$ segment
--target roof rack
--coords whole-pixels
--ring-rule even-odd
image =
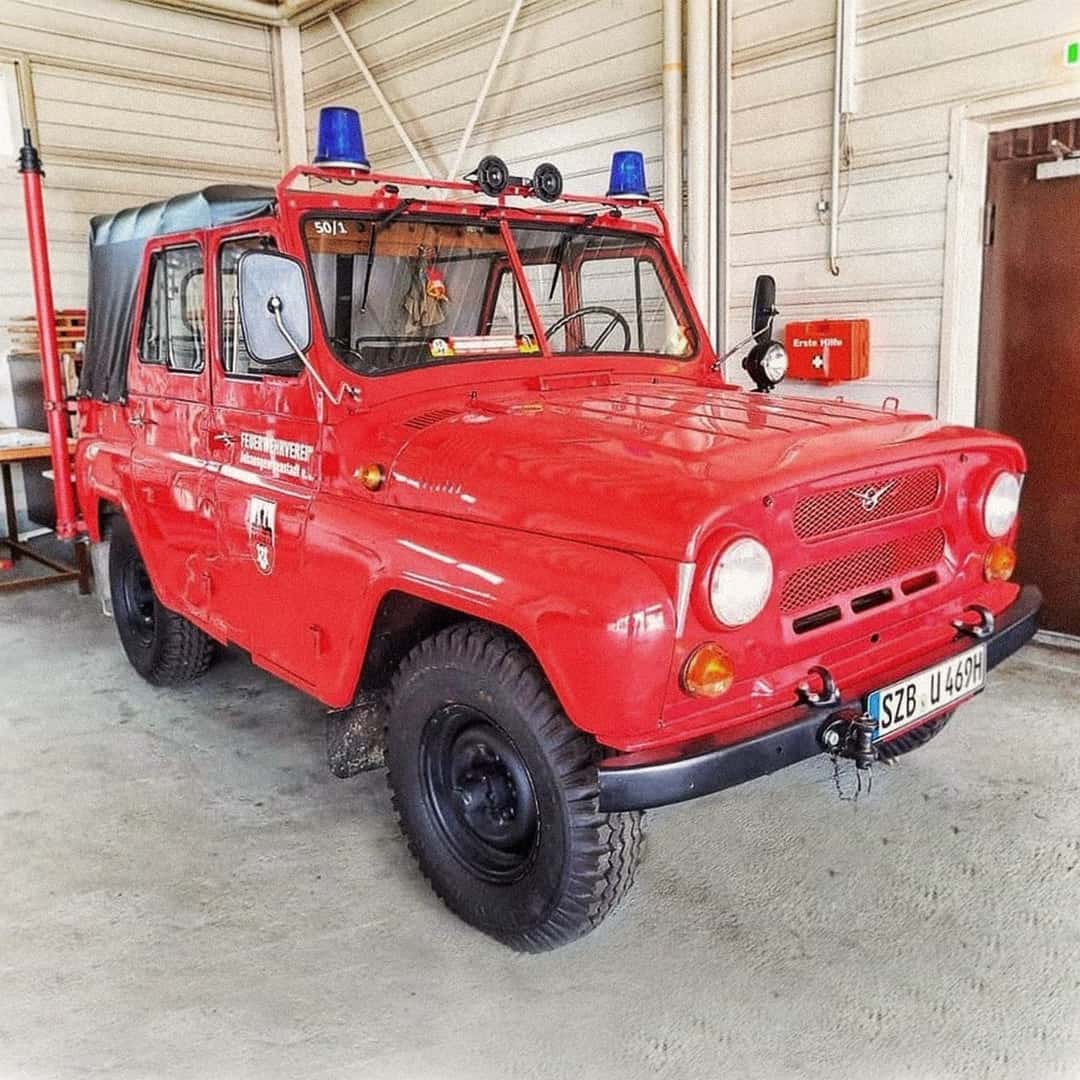
[[[289,192],[300,192],[293,184],[301,177],[348,185],[368,184],[377,189],[372,193],[374,197],[395,196],[401,187],[406,187],[493,199],[496,206],[505,206],[508,198],[536,199],[546,208],[562,203],[575,207],[600,206],[619,212],[629,209],[643,209],[653,213],[665,235],[669,235],[668,221],[661,205],[650,198],[635,196],[591,196],[562,193],[554,200],[541,200],[529,184],[510,183],[496,196],[488,196],[476,181],[418,177],[374,172],[364,168],[339,165],[325,166],[302,164],[291,169],[277,185],[279,201]]]

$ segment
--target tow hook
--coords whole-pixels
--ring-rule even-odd
[[[819,741],[823,748],[834,757],[841,757],[854,760],[859,769],[870,769],[876,757],[872,742],[873,724],[868,715],[855,708],[841,710],[831,715],[818,734]]]
[[[810,668],[808,675],[816,678],[820,684],[820,690],[812,689],[809,679],[797,687],[798,696],[803,703],[815,708],[827,708],[840,702],[841,695],[838,685],[828,669],[821,665]]]
[[[970,604],[964,610],[963,617],[953,622],[953,628],[961,635],[969,636],[977,640],[984,640],[995,633],[995,619],[993,613],[983,605],[977,604]],[[965,617],[970,613],[976,616],[977,622],[968,621]]]
[[[856,801],[863,790],[862,773],[867,773],[866,791],[869,796],[872,786],[872,767],[877,755],[872,743],[873,723],[868,714],[856,708],[838,710],[830,716],[818,733],[818,742],[832,758],[834,769],[834,782],[841,800]],[[852,795],[845,795],[840,786],[839,762],[842,758],[854,761],[856,768],[856,789]]]

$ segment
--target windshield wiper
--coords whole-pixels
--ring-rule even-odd
[[[390,224],[407,211],[416,200],[411,197],[400,201],[397,206],[386,212],[380,217],[372,221],[365,271],[364,284],[360,312],[365,313],[368,296],[376,243],[376,234],[378,230]]]
[[[567,250],[575,235],[577,235],[576,231],[567,230],[562,237],[555,256],[555,269],[547,300],[551,301],[554,296],[555,291],[560,275],[562,264],[566,256]],[[597,215],[593,213],[586,216],[579,229],[586,229],[590,226]]]
[[[561,239],[555,255],[555,265],[552,282],[548,295],[547,300],[551,301],[554,295],[559,278],[563,261],[565,258],[572,236],[571,232],[566,232]]]

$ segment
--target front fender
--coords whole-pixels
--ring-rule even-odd
[[[333,705],[347,705],[355,691],[376,612],[387,592],[400,591],[502,626],[517,634],[533,651],[572,723],[609,745],[623,749],[655,729],[660,719],[674,643],[674,604],[657,572],[636,556],[574,542],[388,507],[366,507],[361,523],[355,504],[323,505],[317,506],[309,523],[305,577],[314,588],[326,589],[334,602],[326,605],[326,620],[335,612],[339,624],[326,655],[345,656],[344,664],[329,663],[319,676],[319,696]],[[342,611],[351,613],[346,625],[340,626]]]

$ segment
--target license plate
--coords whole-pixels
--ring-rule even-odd
[[[873,740],[877,741],[894,735],[945,709],[951,704],[971,695],[983,687],[986,674],[986,648],[980,645],[933,667],[924,670],[869,695],[867,708],[869,716],[874,722]]]

